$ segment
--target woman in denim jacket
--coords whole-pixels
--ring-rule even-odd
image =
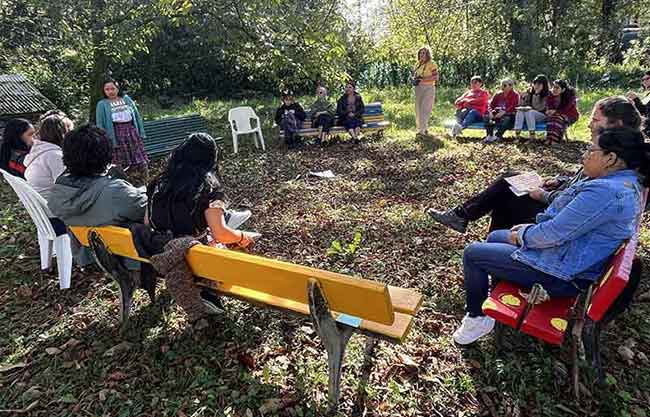
[[[494,326],[494,320],[482,314],[482,305],[488,295],[488,275],[501,277],[528,289],[539,282],[552,297],[574,296],[601,276],[608,260],[621,243],[633,236],[641,211],[642,187],[650,186],[650,149],[639,129],[613,128],[597,132],[583,155],[583,169],[589,180],[579,181],[562,192],[545,211],[537,216],[535,224],[516,225],[511,230],[496,230],[489,235],[486,242],[475,242],[465,248],[463,259],[467,314],[453,336],[457,344],[466,345],[490,333]]]

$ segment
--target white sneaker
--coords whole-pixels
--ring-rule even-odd
[[[489,334],[494,328],[495,324],[495,320],[487,316],[471,317],[467,314],[463,319],[460,327],[453,333],[453,338],[456,343],[460,345],[468,345]]]
[[[459,135],[462,131],[462,126],[457,122],[455,122],[451,129],[450,135],[454,138]]]
[[[226,222],[227,226],[233,229],[237,229],[250,218],[252,214],[250,210],[246,210],[242,211],[228,211],[226,214]]]

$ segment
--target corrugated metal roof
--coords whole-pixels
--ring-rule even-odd
[[[15,115],[35,113],[41,113],[56,108],[52,102],[44,96],[34,87],[30,83],[23,75],[18,74],[0,75],[0,116],[9,115]]]

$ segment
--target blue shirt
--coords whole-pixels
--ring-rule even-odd
[[[550,206],[536,218],[537,224],[525,226],[519,230],[518,237],[523,246],[512,254],[512,258],[533,268],[566,281],[571,281],[578,278],[593,281],[597,280],[602,274],[605,265],[615,250],[626,240],[634,235],[641,211],[642,193],[636,170],[621,170],[600,178],[579,181],[572,185],[555,198]]]

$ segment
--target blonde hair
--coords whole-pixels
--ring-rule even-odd
[[[426,56],[425,62],[428,62],[432,60],[432,57],[430,49],[426,46],[419,48],[416,58],[419,62],[420,54],[423,50],[424,52],[425,50]]]

